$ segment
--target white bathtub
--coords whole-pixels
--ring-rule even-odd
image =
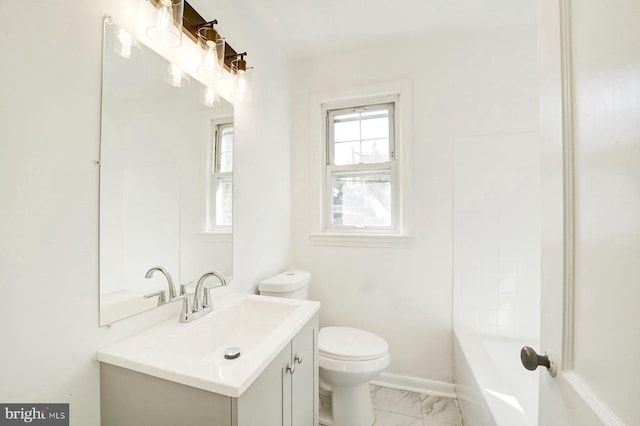
[[[524,344],[537,348],[537,342],[485,336],[463,334],[456,332],[454,340],[454,369],[457,392],[461,407],[464,426],[536,426],[538,417],[538,373],[525,370],[520,361],[520,350]]]

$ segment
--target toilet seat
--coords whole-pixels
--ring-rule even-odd
[[[319,333],[319,357],[337,361],[359,362],[375,360],[385,357],[388,353],[388,345],[386,341],[380,337],[367,331],[348,327],[323,327]]]

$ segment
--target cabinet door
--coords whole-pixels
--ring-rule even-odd
[[[267,368],[239,399],[234,399],[232,403],[233,426],[310,426],[318,424],[318,387],[317,350],[318,318],[316,314],[281,352]]]
[[[286,368],[291,359],[291,343],[289,343],[279,354],[239,399],[233,399],[232,406],[233,426],[249,426],[264,425],[274,426],[278,425],[291,426],[291,377]]]
[[[318,390],[317,347],[318,321],[317,315],[292,339],[291,365],[295,365],[295,372],[291,375],[292,389],[291,404],[292,426],[318,425]]]

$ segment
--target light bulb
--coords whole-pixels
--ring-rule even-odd
[[[113,37],[112,50],[118,55],[126,59],[130,59],[137,54],[142,53],[142,47],[139,41],[130,33],[124,29],[116,26],[114,26],[113,33]]]
[[[207,50],[205,55],[204,68],[205,75],[213,77],[216,70],[217,56],[215,47],[215,43],[208,41],[207,44]]]
[[[237,93],[237,97],[239,100],[243,100],[246,95],[247,91],[246,71],[238,71],[237,77],[238,79]]]
[[[190,79],[188,75],[178,66],[172,63],[168,67],[167,72],[165,77],[165,81],[171,85],[178,88],[188,86],[190,83]]]
[[[172,13],[170,1],[163,0],[160,5],[160,9],[158,13],[157,19],[156,26],[162,45],[169,45],[170,29],[169,31],[172,20]]]
[[[133,36],[125,30],[121,28],[117,28],[116,37],[119,42],[119,49],[117,52],[119,55],[127,59],[131,57],[132,49],[131,51],[133,40]]]
[[[151,40],[165,47],[177,47],[181,45],[182,31],[182,22],[184,7],[184,0],[159,0],[158,4],[151,10],[151,14],[148,18],[148,23],[147,34]]]
[[[232,64],[232,71],[235,75],[235,80],[232,93],[232,97],[235,101],[242,102],[249,101],[251,98],[251,74],[252,68],[246,68],[246,63],[243,59],[236,61]]]
[[[197,70],[200,75],[210,79],[216,79],[218,80],[223,78],[223,70],[220,59],[224,57],[224,39],[217,39],[216,41],[208,40],[202,42],[205,53],[203,63]]]
[[[216,93],[212,88],[205,86],[203,86],[201,94],[201,103],[206,106],[208,107],[212,107],[216,105],[217,97]]]

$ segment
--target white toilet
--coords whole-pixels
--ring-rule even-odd
[[[330,393],[331,407],[323,407],[320,414],[320,424],[327,426],[371,426],[375,420],[369,390],[369,382],[380,374],[391,363],[387,342],[379,336],[363,330],[346,327],[325,327],[320,330],[318,340],[319,373],[321,384],[321,399]],[[259,289],[261,295],[301,299],[307,299],[310,272],[301,270],[289,270],[260,282]]]

